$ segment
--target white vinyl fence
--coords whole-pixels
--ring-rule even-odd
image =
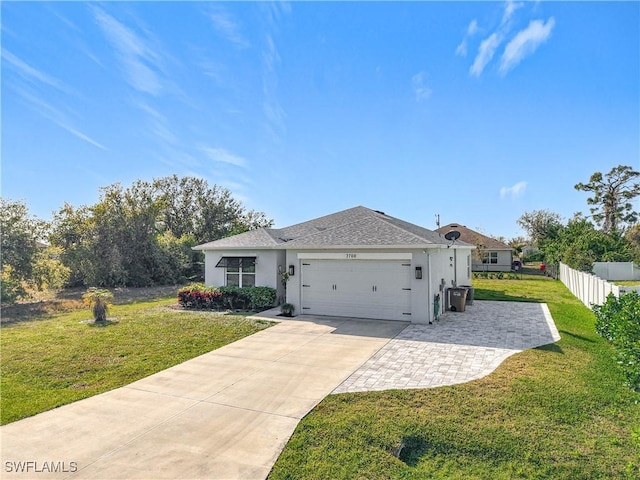
[[[593,262],[593,273],[600,278],[608,280],[636,280],[640,281],[640,268],[632,262]]]
[[[593,305],[601,305],[605,302],[608,295],[612,293],[618,298],[620,293],[626,291],[620,287],[589,273],[582,272],[572,269],[564,264],[560,263],[560,279],[567,288],[589,308]]]

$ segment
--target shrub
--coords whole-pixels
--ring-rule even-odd
[[[223,297],[223,303],[231,309],[252,310],[261,310],[272,307],[275,303],[276,297],[276,290],[270,287],[259,286],[257,287],[219,287]]]
[[[183,288],[178,291],[178,301],[184,308],[205,309],[215,309],[228,308],[234,310],[261,310],[269,308],[275,304],[276,296],[276,290],[270,287],[222,287],[216,288],[212,287],[208,287],[201,283],[197,283]]]
[[[14,269],[10,265],[2,266],[0,273],[0,298],[2,304],[10,304],[15,303],[18,299],[26,296],[26,291],[22,282],[14,273]]]
[[[220,309],[223,303],[222,294],[219,289],[208,287],[201,283],[196,283],[183,288],[178,291],[178,301],[184,308],[199,309]]]
[[[618,362],[626,376],[628,385],[636,391],[640,391],[640,295],[636,292],[629,292],[617,298],[611,294],[602,306],[594,306],[593,309],[596,316],[596,332],[611,342],[615,348]]]
[[[285,303],[281,305],[280,309],[283,316],[291,317],[292,316],[295,309],[294,305],[290,303]]]
[[[259,286],[257,287],[249,287],[246,289],[250,299],[250,308],[254,310],[264,310],[273,307],[276,301],[276,290],[270,287]]]

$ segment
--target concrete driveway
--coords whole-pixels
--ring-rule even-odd
[[[489,374],[507,357],[521,350],[555,342],[560,338],[545,304],[498,302],[476,302],[463,313],[449,312],[432,325],[419,325],[402,322],[303,316],[285,322],[272,311],[261,314],[261,318],[277,318],[282,323],[209,353],[115,390],[0,427],[2,478],[139,479],[264,479],[300,420],[329,393],[400,388],[424,388],[468,381]]]
[[[325,318],[287,321],[204,355],[121,388],[0,427],[2,478],[181,479],[264,479],[301,418],[367,360],[408,325],[404,322]]]

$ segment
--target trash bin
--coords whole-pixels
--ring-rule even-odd
[[[467,289],[466,304],[467,305],[473,305],[474,295],[474,287],[470,285],[462,285],[461,288],[463,288]]]
[[[454,287],[449,289],[450,301],[450,310],[452,311],[465,312],[465,306],[467,293],[467,289],[462,287]]]

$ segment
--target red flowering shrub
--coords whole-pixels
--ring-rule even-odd
[[[197,283],[183,288],[178,291],[178,302],[183,308],[192,309],[208,309],[221,310],[222,308],[258,311],[263,310],[273,307],[276,302],[276,290],[270,287],[219,287],[221,288],[208,287],[201,283]]]
[[[222,293],[216,288],[208,287],[203,284],[194,284],[183,288],[178,291],[178,303],[185,308],[194,309],[220,309],[222,305]]]

